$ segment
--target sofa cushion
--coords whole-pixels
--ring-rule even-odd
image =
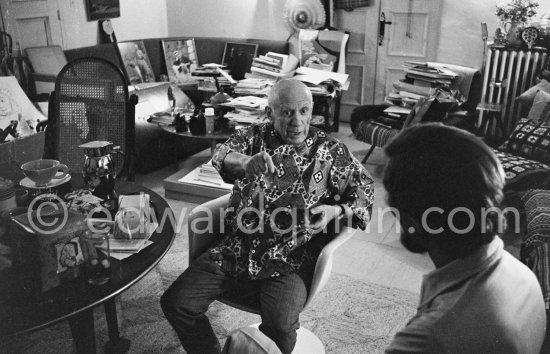
[[[550,82],[543,79],[537,84],[533,86],[524,92],[519,96],[516,99],[523,105],[525,109],[529,110],[531,108],[534,99],[538,91],[541,90],[545,92],[550,93]]]
[[[500,146],[499,150],[544,163],[550,162],[550,126],[541,121],[539,122],[532,120],[523,118],[519,122],[514,130],[507,140]]]
[[[503,167],[506,177],[506,190],[523,190],[534,187],[539,187],[544,184],[547,178],[550,174],[550,166],[537,161],[531,160],[502,151],[494,150]]]
[[[550,93],[547,93],[541,90],[537,92],[527,118],[533,120],[537,121],[541,121],[549,125],[550,119]]]

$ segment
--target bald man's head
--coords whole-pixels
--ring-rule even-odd
[[[293,79],[287,79],[278,82],[273,86],[268,97],[268,107],[267,111],[268,115],[272,121],[275,129],[287,144],[298,145],[302,143],[306,138],[309,132],[309,127],[312,115],[313,101],[311,92],[303,82]]]
[[[312,96],[311,92],[307,86],[302,82],[298,80],[294,79],[286,79],[277,82],[272,88],[269,94],[268,99],[268,103],[269,107],[274,108],[280,102],[289,102],[308,99],[312,101]]]

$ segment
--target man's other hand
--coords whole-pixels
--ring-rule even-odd
[[[331,221],[339,216],[341,209],[338,205],[328,205],[322,204],[314,207],[309,210],[309,218],[307,226],[311,229],[313,234],[315,234],[323,231],[330,221]]]
[[[276,169],[274,164],[271,158],[267,152],[263,151],[256,154],[250,157],[245,161],[243,166],[244,170],[246,176],[250,176],[255,177],[264,174],[271,175],[275,173]]]

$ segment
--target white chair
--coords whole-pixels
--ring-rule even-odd
[[[197,206],[190,214],[188,222],[189,240],[189,260],[190,262],[206,251],[219,237],[221,218],[224,210],[229,202],[229,195],[225,195]],[[336,249],[353,236],[355,230],[346,226],[342,226],[339,233],[323,248],[317,260],[312,282],[304,310],[309,306],[316,295],[321,291],[328,281],[332,268],[334,253]],[[302,327],[298,331],[298,338],[293,354],[306,353],[325,353],[324,346],[315,334]],[[251,305],[228,298],[223,297],[218,299],[221,302],[244,311],[259,314],[259,309]],[[209,220],[212,224],[208,225]],[[199,230],[201,233],[194,232]],[[201,232],[207,230],[209,232]]]

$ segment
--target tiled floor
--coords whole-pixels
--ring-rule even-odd
[[[375,182],[375,201],[372,222],[366,231],[357,231],[352,239],[346,243],[337,250],[333,272],[346,274],[355,278],[388,286],[395,287],[418,293],[422,275],[433,269],[433,265],[427,255],[415,255],[405,250],[399,241],[395,217],[389,213],[383,211],[386,206],[385,199],[385,193],[381,181],[383,168],[385,160],[381,149],[376,149],[365,166],[374,178]],[[209,159],[209,149],[180,162],[179,166],[173,165],[146,175],[137,175],[137,182],[146,186],[164,196],[162,180],[182,168],[190,170]],[[346,144],[358,159],[362,159],[370,146],[353,138],[348,124],[340,124],[340,132],[332,134]],[[191,210],[194,204],[176,200],[167,199],[177,216],[184,216],[186,210]]]

